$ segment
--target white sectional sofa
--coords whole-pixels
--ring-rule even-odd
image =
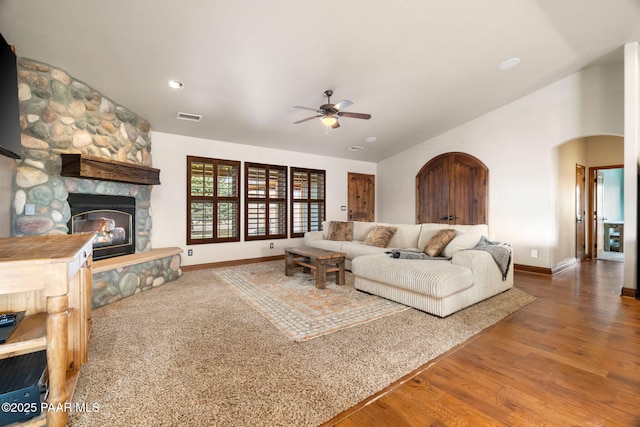
[[[346,268],[354,272],[356,288],[418,309],[440,317],[444,317],[466,307],[507,290],[513,286],[513,270],[509,264],[505,274],[491,253],[480,249],[473,249],[483,236],[488,237],[488,225],[403,224],[353,222],[352,240],[329,240],[330,221],[323,222],[323,231],[305,233],[304,245],[346,253]],[[444,229],[456,230],[455,237],[446,245],[439,259],[394,259],[387,253],[393,249],[409,250],[421,253],[437,232]],[[396,232],[385,247],[377,247],[363,244],[365,240],[375,226],[396,227]]]

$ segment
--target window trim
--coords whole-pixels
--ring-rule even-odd
[[[196,156],[187,156],[187,204],[186,239],[187,245],[191,245],[240,241],[240,210],[241,208],[240,201],[241,161],[220,159]],[[195,239],[191,237],[191,203],[194,201],[203,201],[210,202],[214,205],[213,214],[213,237],[209,238]],[[213,196],[194,196],[191,194],[192,162],[201,163],[213,164]],[[218,238],[218,223],[217,206],[221,201],[235,202],[237,206],[237,211],[234,219],[237,225],[237,232],[235,236]],[[238,176],[236,183],[236,196],[227,196],[219,197],[217,184],[218,170],[221,165],[231,166],[236,168]]]
[[[307,231],[312,231],[311,216],[311,205],[314,203],[322,203],[323,210],[321,219],[319,219],[318,229],[321,229],[322,222],[326,220],[326,170],[321,170],[296,167],[290,167],[290,187],[289,191],[290,197],[290,210],[291,214],[290,223],[290,228],[291,232],[290,237],[304,237],[305,232],[294,232],[294,203],[306,203],[308,208],[307,211]],[[295,173],[303,172],[307,174],[307,193],[310,197],[304,199],[298,198],[294,198],[294,183]],[[322,199],[311,199],[311,175],[314,174],[323,175],[323,180]]]
[[[283,239],[287,238],[288,229],[287,225],[288,213],[287,197],[288,191],[288,174],[287,166],[276,165],[248,162],[244,162],[244,195],[245,201],[244,206],[245,210],[244,217],[244,241],[276,239]],[[250,196],[249,191],[250,168],[263,169],[265,172],[266,182],[268,187],[270,180],[270,171],[277,170],[284,173],[284,197],[272,197],[267,189],[264,197],[260,197]],[[249,235],[249,203],[263,203],[267,206],[265,214],[265,234],[259,235]],[[283,209],[282,213],[284,226],[283,234],[271,234],[269,226],[270,215],[269,204],[274,202],[282,203]]]

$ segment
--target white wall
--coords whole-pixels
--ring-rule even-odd
[[[553,269],[561,262],[564,255],[557,252],[559,244],[557,210],[557,156],[551,148],[572,139],[592,135],[623,135],[624,102],[623,67],[619,65],[607,65],[589,68],[566,78],[379,163],[377,179],[378,220],[386,222],[415,222],[415,176],[423,165],[433,157],[446,152],[459,151],[469,153],[484,162],[489,169],[489,227],[496,240],[508,242],[514,247],[514,263]],[[531,250],[538,250],[538,258],[531,258]]]
[[[11,234],[11,210],[12,202],[11,197],[12,173],[15,162],[13,159],[4,156],[0,156],[0,237],[9,237]]]
[[[625,202],[624,213],[625,220],[624,235],[624,287],[628,289],[636,289],[636,296],[638,287],[637,278],[637,241],[638,231],[637,226],[638,210],[638,182],[640,159],[640,44],[635,42],[625,44],[624,48],[625,56],[624,73],[625,101],[624,112],[625,116],[624,135],[624,180],[625,184],[624,195]]]
[[[347,211],[341,211],[341,206],[347,206],[347,173],[352,172],[376,175],[376,163],[355,161],[230,143],[182,136],[164,133],[152,132],[153,167],[160,169],[161,185],[154,186],[151,200],[153,224],[152,243],[154,248],[177,246],[183,248],[183,265],[200,264],[277,255],[282,255],[284,247],[300,245],[302,238],[259,241],[222,243],[186,246],[186,157],[190,155],[289,166],[319,169],[326,170],[326,219],[331,220],[347,220]],[[244,207],[241,209],[241,237],[244,233]],[[187,248],[193,249],[193,256],[187,256]],[[275,249],[269,249],[270,242],[274,243]]]
[[[614,166],[619,165],[622,167],[624,163],[624,138],[620,136],[609,136],[603,135],[585,138],[587,145],[588,168],[589,167]]]
[[[588,172],[586,138],[578,138],[552,148],[552,161],[557,162],[556,179],[556,216],[557,222],[556,235],[558,236],[557,243],[554,253],[558,264],[570,263],[575,260],[576,248],[576,164],[585,166],[585,177]],[[585,183],[585,191],[583,195],[585,202],[585,212],[589,209],[586,197],[588,185],[588,179]],[[586,217],[581,226],[586,227]]]

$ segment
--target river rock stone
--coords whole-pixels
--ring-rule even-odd
[[[123,297],[127,297],[134,294],[140,282],[139,278],[136,274],[132,273],[128,273],[120,280],[119,284],[119,288]]]
[[[49,176],[42,171],[31,167],[22,166],[16,169],[16,183],[19,187],[24,188],[30,188],[44,183],[49,180]]]
[[[26,101],[30,100],[32,96],[30,87],[26,84],[21,82],[22,83],[18,83],[18,97],[19,101]]]
[[[39,115],[43,112],[47,105],[47,101],[43,99],[36,98],[32,98],[25,106],[21,111],[25,114],[34,114]]]
[[[16,229],[19,234],[40,235],[47,234],[48,231],[52,229],[54,223],[52,219],[46,217],[36,216],[21,216],[16,219],[15,223]]]
[[[20,189],[20,190],[16,191],[14,198],[14,212],[19,215],[20,215],[24,212],[24,208],[26,203],[26,193],[25,191]]]
[[[67,73],[63,71],[58,69],[55,69],[51,71],[51,75],[54,79],[58,81],[64,85],[67,86],[71,84],[71,78]]]
[[[79,117],[85,114],[86,110],[86,108],[84,102],[78,101],[74,101],[76,102],[71,102],[68,107],[69,114],[73,117]]]
[[[21,143],[23,147],[37,149],[49,149],[49,144],[43,140],[31,136],[23,133],[21,135]]]
[[[62,213],[56,210],[53,210],[51,213],[51,217],[54,222],[60,222],[63,220],[63,216]]]
[[[18,78],[28,83],[30,86],[41,89],[47,88],[49,86],[49,82],[47,78],[35,72],[24,70],[18,70]]]
[[[73,137],[73,146],[77,148],[81,148],[90,145],[93,141],[91,134],[84,130],[79,130],[74,132]]]
[[[55,101],[56,100],[50,100],[48,104],[51,109],[57,113],[61,115],[68,115],[68,111],[65,105]]]
[[[42,115],[42,120],[47,123],[52,123],[57,120],[57,114],[52,110],[46,107]]]
[[[32,188],[28,193],[29,199],[35,203],[45,205],[49,204],[53,198],[53,192],[51,188],[47,185],[41,185]]]
[[[60,82],[56,80],[51,80],[52,99],[55,101],[63,105],[68,105],[73,98],[70,91],[65,85]]]
[[[51,68],[47,65],[39,62],[34,61],[24,58],[19,58],[18,60],[18,64],[22,67],[26,69],[36,71],[43,72],[47,73],[50,69]]]

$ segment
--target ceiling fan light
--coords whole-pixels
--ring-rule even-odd
[[[330,115],[325,115],[320,118],[322,119],[320,119],[323,125],[330,127],[336,124],[337,122],[337,118],[332,115],[328,114]]]

